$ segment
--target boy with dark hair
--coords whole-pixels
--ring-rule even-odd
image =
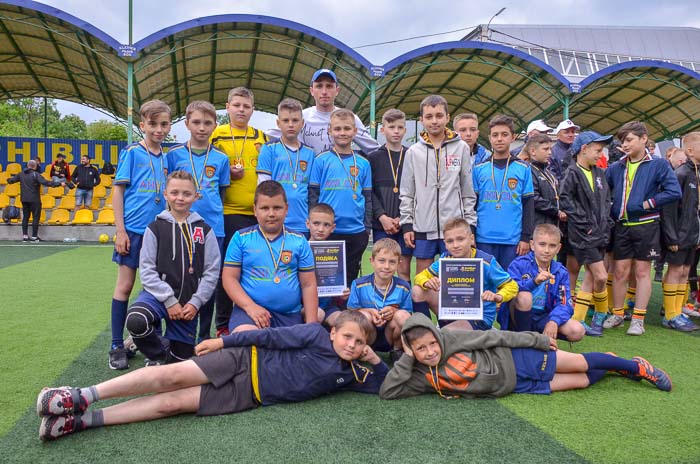
[[[386,111],[382,117],[381,133],[386,137],[386,144],[368,155],[372,173],[372,202],[373,210],[372,233],[373,241],[376,242],[384,238],[389,238],[397,242],[401,247],[401,257],[398,271],[399,277],[405,280],[410,280],[411,261],[413,253],[412,249],[406,246],[400,226],[400,185],[407,148],[401,144],[406,132],[405,114],[401,111],[394,108]]]
[[[405,321],[409,318],[412,312],[411,291],[410,284],[402,279],[395,276],[401,255],[401,249],[398,243],[387,237],[374,243],[370,260],[374,273],[357,278],[352,284],[349,299],[347,305],[348,309],[358,309],[373,323],[377,331],[378,338],[372,346],[375,351],[391,352],[392,359],[398,360],[401,353],[401,330]]]
[[[560,338],[573,342],[581,340],[585,334],[584,327],[577,321],[571,319],[573,312],[567,269],[555,260],[561,246],[559,228],[551,224],[541,224],[535,227],[531,244],[531,250],[528,254],[516,258],[508,268],[508,272],[518,285],[520,290],[515,299],[511,301],[509,315],[504,311],[498,314],[501,328],[520,332],[527,331],[534,331],[542,333],[552,338]]]
[[[700,176],[698,172],[698,164],[700,164],[700,132],[692,132],[683,137],[682,144],[688,159],[686,163],[677,168],[675,172],[682,192],[682,200],[664,205],[662,213],[662,225],[664,240],[667,250],[665,257],[668,264],[668,269],[663,282],[663,301],[664,313],[663,326],[672,329],[683,332],[690,332],[700,329],[683,312],[687,298],[688,277],[700,237],[700,226],[698,218]]]
[[[190,140],[184,144],[171,147],[167,155],[169,172],[184,171],[191,174],[195,183],[196,197],[190,210],[199,214],[215,234],[221,256],[223,256],[225,235],[223,208],[223,199],[230,184],[230,164],[227,156],[208,142],[217,124],[215,107],[211,103],[203,101],[192,101],[186,108],[185,124],[191,135]],[[198,340],[210,338],[211,325],[214,309],[215,298],[213,294],[211,299],[203,307],[199,308],[199,321]]]
[[[524,162],[510,155],[510,146],[514,138],[514,123],[511,117],[497,114],[489,123],[489,138],[494,152],[488,161],[475,166],[473,174],[473,183],[477,198],[477,217],[476,242],[479,249],[495,257],[501,266],[507,268],[515,257],[528,253],[534,221],[533,185],[530,167]]]
[[[331,115],[329,131],[333,137],[334,143],[332,150],[319,154],[314,161],[309,186],[309,207],[315,206],[319,202],[328,204],[334,209],[336,216],[336,228],[334,233],[330,236],[330,240],[343,240],[346,244],[346,271],[348,281],[357,278],[360,268],[361,259],[367,245],[372,222],[372,176],[369,161],[352,150],[352,141],[357,132],[352,111],[344,109],[338,109]]]
[[[460,113],[453,118],[453,129],[468,146],[470,150],[470,158],[472,166],[487,160],[491,156],[491,152],[478,143],[479,131],[478,125],[479,123],[477,115],[473,113]]]
[[[648,141],[646,126],[641,122],[633,121],[624,125],[617,134],[626,155],[606,170],[606,176],[612,192],[612,205],[611,214],[615,222],[613,256],[615,263],[613,282],[613,314],[605,321],[604,328],[612,328],[624,324],[624,301],[629,275],[633,260],[636,279],[636,299],[632,319],[627,335],[644,335],[644,322],[651,293],[651,261],[658,258],[660,254],[660,229],[659,224],[660,208],[667,204],[681,199],[681,193],[677,178],[664,158],[655,158],[646,152],[646,145]]]
[[[76,167],[72,177],[76,188],[75,196],[76,202],[76,210],[80,206],[85,209],[90,208],[92,204],[93,192],[94,187],[100,184],[100,178],[98,169],[90,164],[90,158],[86,155],[82,155],[80,159],[80,165]]]
[[[443,226],[450,219],[456,217],[466,218],[472,227],[476,227],[475,196],[471,178],[471,162],[469,156],[469,149],[456,133],[446,128],[449,118],[447,101],[439,95],[431,95],[422,100],[420,106],[420,119],[425,129],[420,135],[417,142],[408,149],[401,181],[400,196],[401,229],[407,246],[414,249],[413,254],[416,258],[416,272],[419,273],[430,266],[435,256],[445,251],[443,236]]]
[[[308,230],[306,226],[306,220],[308,216],[308,188],[315,154],[312,149],[298,141],[298,135],[304,124],[301,102],[287,97],[278,106],[278,113],[277,124],[282,137],[276,142],[269,142],[262,147],[257,165],[258,183],[268,180],[274,180],[283,185],[289,204],[289,212],[284,224],[291,230],[306,234]]]
[[[604,260],[612,223],[609,213],[610,209],[610,189],[606,181],[604,171],[596,166],[604,148],[612,141],[612,136],[604,136],[592,131],[586,131],[579,134],[574,141],[571,148],[576,164],[568,169],[560,188],[561,206],[567,215],[567,227],[570,249],[579,266],[584,266],[586,271],[579,291],[576,296],[574,319],[583,323],[592,300],[595,310],[587,335],[601,336],[608,309],[608,298],[606,287],[608,274]]]
[[[511,393],[548,394],[552,392],[586,388],[599,381],[610,371],[635,381],[646,380],[662,391],[671,391],[672,385],[671,378],[662,370],[655,367],[643,358],[637,357],[627,360],[608,353],[571,353],[557,349],[556,341],[545,335],[531,332],[441,330],[435,327],[430,320],[421,314],[415,314],[406,322],[402,333],[405,353],[387,375],[379,393],[382,399],[395,399],[436,392],[443,398],[501,397]]]
[[[496,305],[510,300],[518,294],[518,286],[509,275],[500,265],[493,256],[472,247],[473,237],[469,223],[464,218],[453,218],[444,225],[445,243],[447,251],[440,258],[478,258],[483,260],[483,292],[481,297],[484,302],[483,307],[483,320],[461,321],[454,321],[440,320],[441,325],[453,328],[459,328],[479,330],[487,330],[491,329],[497,313]],[[438,293],[440,289],[439,270],[439,261],[435,261],[432,265],[420,273],[416,275],[412,292],[413,306],[414,312],[429,313],[429,308],[438,316]]]
[[[317,322],[318,301],[313,254],[304,235],[286,229],[284,223],[288,208],[284,188],[277,181],[263,181],[255,190],[254,209],[258,224],[235,233],[227,249],[222,274],[223,286],[235,305],[228,325],[229,331],[234,332]]]
[[[54,182],[63,183],[67,184],[71,189],[71,176],[70,167],[66,161],[65,162],[66,156],[62,153],[58,153],[56,156],[56,160],[52,163],[50,171],[50,176]]]
[[[347,311],[340,315],[330,334],[319,324],[243,332],[202,342],[196,349],[198,356],[182,363],[141,369],[87,388],[62,387],[42,390],[37,399],[37,412],[42,418],[38,436],[43,440],[52,440],[90,428],[152,420],[187,413],[205,416],[228,414],[281,403],[304,401],[338,391],[357,391],[363,393],[376,394],[389,369],[369,346],[375,335],[374,326],[357,311]],[[139,397],[101,409],[88,408],[95,402],[112,398]],[[357,362],[370,363],[371,369]]]
[[[566,220],[566,214],[560,209],[558,189],[559,182],[552,173],[549,167],[551,156],[551,141],[547,135],[537,134],[529,138],[521,153],[525,153],[530,160],[532,174],[534,206],[534,224],[553,224],[558,226],[560,222]]]
[[[196,199],[197,189],[194,177],[187,172],[179,170],[170,174],[166,183],[165,194],[168,210],[161,212],[145,231],[140,256],[140,277],[143,289],[127,312],[126,326],[137,348],[148,358],[147,365],[163,364],[183,361],[193,356],[196,339],[198,312],[213,296],[218,279],[221,260],[219,246],[214,232],[196,212],[189,212]],[[161,329],[161,320],[166,320],[165,343],[159,336]]]
[[[125,147],[119,155],[119,161],[113,185],[113,203],[116,231],[115,249],[112,260],[118,264],[118,273],[111,308],[111,324],[112,340],[109,355],[109,368],[117,370],[128,369],[127,352],[124,348],[123,335],[128,306],[128,301],[135,282],[143,236],[147,227],[165,207],[165,203],[162,191],[165,187],[167,165],[161,145],[171,128],[171,110],[167,104],[159,100],[151,100],[140,107],[141,120],[139,126],[144,135],[144,140]]]

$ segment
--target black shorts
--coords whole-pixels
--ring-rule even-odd
[[[613,256],[614,260],[618,260],[633,259],[641,261],[652,261],[660,258],[660,225],[658,220],[650,223],[631,226],[626,226],[619,222],[615,226],[614,232],[615,238],[615,243],[613,249]]]
[[[666,262],[670,265],[686,265],[690,266],[693,264],[695,255],[695,247],[680,249],[676,252],[666,251],[665,256]]]
[[[604,260],[605,252],[605,247],[596,248],[592,247],[583,249],[571,247],[570,251],[576,259],[579,265],[587,265],[602,261]]]
[[[220,350],[201,357],[192,357],[192,361],[203,371],[210,383],[201,386],[200,400],[197,415],[202,416],[220,415],[244,411],[258,406],[253,390],[251,372],[251,347],[233,347]]]

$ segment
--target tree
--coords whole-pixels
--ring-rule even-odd
[[[62,117],[57,108],[56,102],[52,99],[34,98],[23,98],[0,101],[0,136],[23,137],[74,138],[80,139],[86,137],[86,123],[78,116],[73,114]]]
[[[87,125],[86,135],[87,139],[98,140],[127,141],[127,127],[119,123],[101,119]]]
[[[73,139],[85,139],[87,136],[87,123],[78,116],[74,114],[71,114],[66,116],[61,117],[60,120],[49,124],[49,128],[48,132],[50,137]]]

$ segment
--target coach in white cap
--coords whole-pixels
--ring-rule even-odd
[[[546,134],[550,133],[554,130],[546,124],[543,120],[533,120],[527,127],[526,136],[523,141],[523,145],[520,146],[511,150],[511,156],[517,157],[526,143],[529,137],[536,133]]]
[[[572,165],[573,159],[570,152],[570,148],[576,136],[576,134],[581,128],[571,120],[567,119],[558,124],[554,132],[557,137],[556,143],[552,145],[551,151],[552,155],[550,159],[550,168],[555,177],[561,182],[568,167]]]

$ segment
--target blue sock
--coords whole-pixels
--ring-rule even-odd
[[[633,374],[637,374],[639,370],[636,362],[605,353],[595,352],[591,352],[589,353],[583,353],[583,357],[585,358],[588,365],[589,371],[594,370],[619,371],[626,371]]]
[[[607,372],[606,370],[594,369],[588,369],[590,370],[586,372],[586,376],[588,377],[589,382],[589,386],[594,384],[600,380],[605,376]]]
[[[513,314],[514,321],[516,326],[510,329],[518,332],[531,330],[532,320],[531,315],[531,311],[521,311],[517,309],[514,309]],[[504,310],[508,310],[507,306]]]
[[[426,302],[418,302],[414,301],[412,302],[413,306],[414,313],[419,313],[423,314],[429,318],[431,318],[431,314],[428,303]]]
[[[112,344],[112,349],[119,347],[123,347],[123,334],[125,325],[128,306],[128,301],[123,301],[112,299],[111,312],[111,322]]]

